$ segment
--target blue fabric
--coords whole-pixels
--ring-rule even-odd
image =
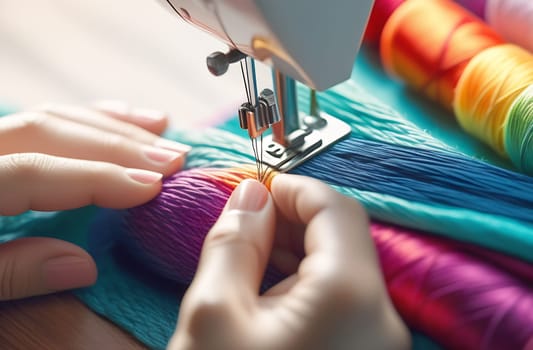
[[[174,329],[180,301],[186,286],[177,285],[153,275],[125,252],[112,244],[116,233],[113,213],[89,207],[77,210],[55,213],[42,213],[30,212],[14,217],[0,217],[0,242],[24,236],[46,236],[64,239],[89,249],[95,258],[100,273],[96,286],[74,292],[78,297],[92,309],[130,332],[150,348],[163,349]],[[413,138],[417,131],[409,132],[411,125],[400,120],[394,127],[406,128],[406,145],[447,150],[457,149],[474,156],[494,161],[507,167],[507,163],[499,160],[483,146],[464,134],[452,120],[448,113],[418,98],[399,84],[390,82],[376,65],[371,55],[364,52],[360,56],[354,71],[354,79],[381,99],[385,100],[424,130],[430,130],[435,139],[421,135],[420,139]],[[183,138],[194,144],[195,159],[203,159],[201,152],[212,144],[216,144],[216,138],[207,140],[204,132],[195,144],[193,134],[183,135],[176,133],[169,135],[173,138]],[[491,223],[506,225],[511,231],[529,234],[531,230],[519,223],[496,217],[491,218],[487,216],[485,220],[481,219],[474,224],[486,225],[490,232]],[[388,210],[371,204],[383,200],[383,196],[377,201],[372,200],[373,193],[361,191],[351,195],[368,204],[371,212],[376,217],[386,216]],[[380,139],[388,137],[386,130],[377,130],[362,124],[356,131],[368,139]],[[249,152],[238,140],[230,150],[236,163],[249,156]],[[436,345],[422,335],[415,334],[414,349],[438,349]],[[420,206],[414,208],[406,218],[420,228],[426,228],[412,217],[412,211],[428,209]],[[404,208],[408,205],[396,198],[390,198],[386,204]],[[108,239],[100,242],[89,242],[90,231]],[[443,221],[447,217],[446,210],[457,212],[453,207],[441,209]],[[231,122],[221,128],[235,131],[235,124]],[[463,217],[465,221],[471,216],[466,211]],[[430,224],[435,227],[441,222],[435,221]],[[335,96],[334,91],[323,98]],[[209,164],[218,165],[215,158]],[[500,239],[495,239],[494,244],[501,243]],[[192,161],[189,166],[197,165]],[[448,229],[456,229],[450,225]]]

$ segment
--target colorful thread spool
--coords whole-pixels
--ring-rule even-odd
[[[366,43],[379,46],[381,35],[386,22],[390,16],[396,9],[401,4],[407,0],[375,0],[373,7],[367,26],[364,36],[363,41]]]
[[[511,106],[503,129],[505,150],[514,164],[522,171],[529,174],[533,174],[533,85],[531,85],[521,93],[515,100]]]
[[[484,49],[503,43],[502,38],[479,19],[454,2],[445,0],[410,0],[401,4],[391,16],[387,22],[383,30],[380,47],[383,64],[389,72],[401,78],[414,88],[421,91],[431,99],[438,102],[446,108],[451,108],[456,85],[464,69],[470,60]]]
[[[484,20],[497,32],[510,42],[516,44],[533,52],[533,1],[529,0],[455,0]]]
[[[442,345],[449,349],[496,350],[518,349],[533,350],[533,289],[525,282],[490,263],[479,260],[465,252],[458,246],[399,228],[373,223],[371,229],[380,257],[382,268],[390,295],[399,312],[408,325],[428,335]]]
[[[513,44],[505,44],[485,50],[472,59],[464,71],[457,85],[455,97],[453,104],[456,117],[460,124],[464,129],[489,145],[501,154],[505,154],[504,139],[504,131],[511,106],[516,99],[533,81],[533,56],[527,51]],[[515,139],[511,140],[515,135],[513,131],[517,129],[514,125],[522,125],[528,121],[515,113],[513,117],[513,126],[509,131],[507,140],[508,144],[520,144],[525,140]]]

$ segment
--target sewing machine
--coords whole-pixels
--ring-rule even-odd
[[[288,171],[349,134],[351,129],[347,124],[321,112],[317,107],[315,90],[324,90],[349,78],[374,0],[157,0],[188,22],[212,34],[229,45],[228,53],[216,52],[206,58],[208,69],[216,76],[224,74],[232,63],[240,62],[247,99],[238,110],[241,127],[248,130],[257,161],[280,171]],[[273,72],[274,91],[265,89],[258,93],[255,69],[255,59],[272,66]],[[297,105],[296,84],[293,78],[311,87],[311,111],[302,114]],[[265,136],[263,153],[263,133],[271,128],[271,134]]]

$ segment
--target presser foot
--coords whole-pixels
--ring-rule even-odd
[[[324,113],[320,113],[320,116],[314,116],[306,115],[301,118],[301,122],[302,128],[293,131],[289,136],[287,141],[290,146],[285,147],[272,140],[272,135],[265,136],[264,141],[265,146],[263,156],[263,163],[280,172],[287,172],[313,157],[323,151],[350,134],[351,130],[350,126],[346,123],[338,119]]]

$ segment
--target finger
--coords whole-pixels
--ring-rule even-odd
[[[291,275],[297,272],[299,265],[304,256],[299,256],[292,250],[276,246],[276,241],[274,241],[274,245],[271,253],[270,260],[270,264],[271,264],[278,269],[278,271],[285,275]],[[278,231],[276,232],[276,240],[277,238]]]
[[[274,208],[268,190],[260,183],[254,180],[245,180],[236,189],[229,200],[227,206],[217,222],[206,237],[202,251],[199,267],[193,282],[192,293],[211,293],[216,290],[218,295],[223,298],[227,296],[239,298],[243,301],[247,296],[252,298],[258,295],[260,285],[271,249],[274,232]]]
[[[43,210],[47,211],[71,209],[91,204],[111,208],[126,208],[144,203],[156,196],[160,192],[162,174],[138,169],[124,168],[113,164],[107,163],[63,158],[40,154],[25,153],[0,156],[0,188],[2,193],[0,197],[0,215],[14,215],[22,213],[28,210]]]
[[[269,289],[263,294],[260,302],[264,304],[272,301],[271,297],[282,296],[288,292],[297,284],[299,280],[299,275],[293,274],[287,277]]]
[[[127,137],[68,120],[40,113],[23,113],[18,115],[11,115],[0,119],[0,154],[39,152],[62,157],[102,161],[117,164],[128,167],[146,169],[169,175],[175,172],[182,167],[186,156],[185,152],[178,152],[152,146],[138,142]]]
[[[167,127],[169,118],[167,114],[161,111],[151,109],[139,108],[134,108],[122,101],[106,100],[104,101],[100,101],[94,104],[95,109],[118,120],[136,125],[157,135],[161,134]]]
[[[370,236],[368,218],[364,210],[356,201],[342,195],[320,181],[306,177],[292,175],[280,174],[274,178],[271,189],[273,198],[280,213],[294,223],[307,225],[304,241],[307,261],[300,267],[300,271],[313,270],[313,274],[321,273],[334,275],[344,274],[353,275],[354,264],[357,271],[376,265],[376,258],[374,246]],[[313,255],[317,255],[318,258],[308,259]]]
[[[168,117],[163,113],[146,109],[136,109],[130,108],[126,105],[121,106],[117,103],[113,104],[109,102],[98,105],[93,109],[76,106],[48,104],[39,108],[38,111],[44,112],[64,119],[69,120],[120,135],[135,141],[180,152],[188,152],[191,148],[186,145],[159,137],[158,135],[164,131],[168,123]]]
[[[301,261],[305,255],[304,241],[306,225],[292,221],[284,217],[283,213],[277,208],[276,217],[276,232],[274,240],[273,247],[270,259],[270,263],[278,269],[278,270],[286,275],[290,275],[296,272]]]
[[[93,284],[96,280],[97,274],[95,263],[88,253],[73,244],[55,239],[33,237],[35,238],[25,238],[0,244],[0,300],[17,299],[37,295],[47,294],[58,291],[88,286]]]

